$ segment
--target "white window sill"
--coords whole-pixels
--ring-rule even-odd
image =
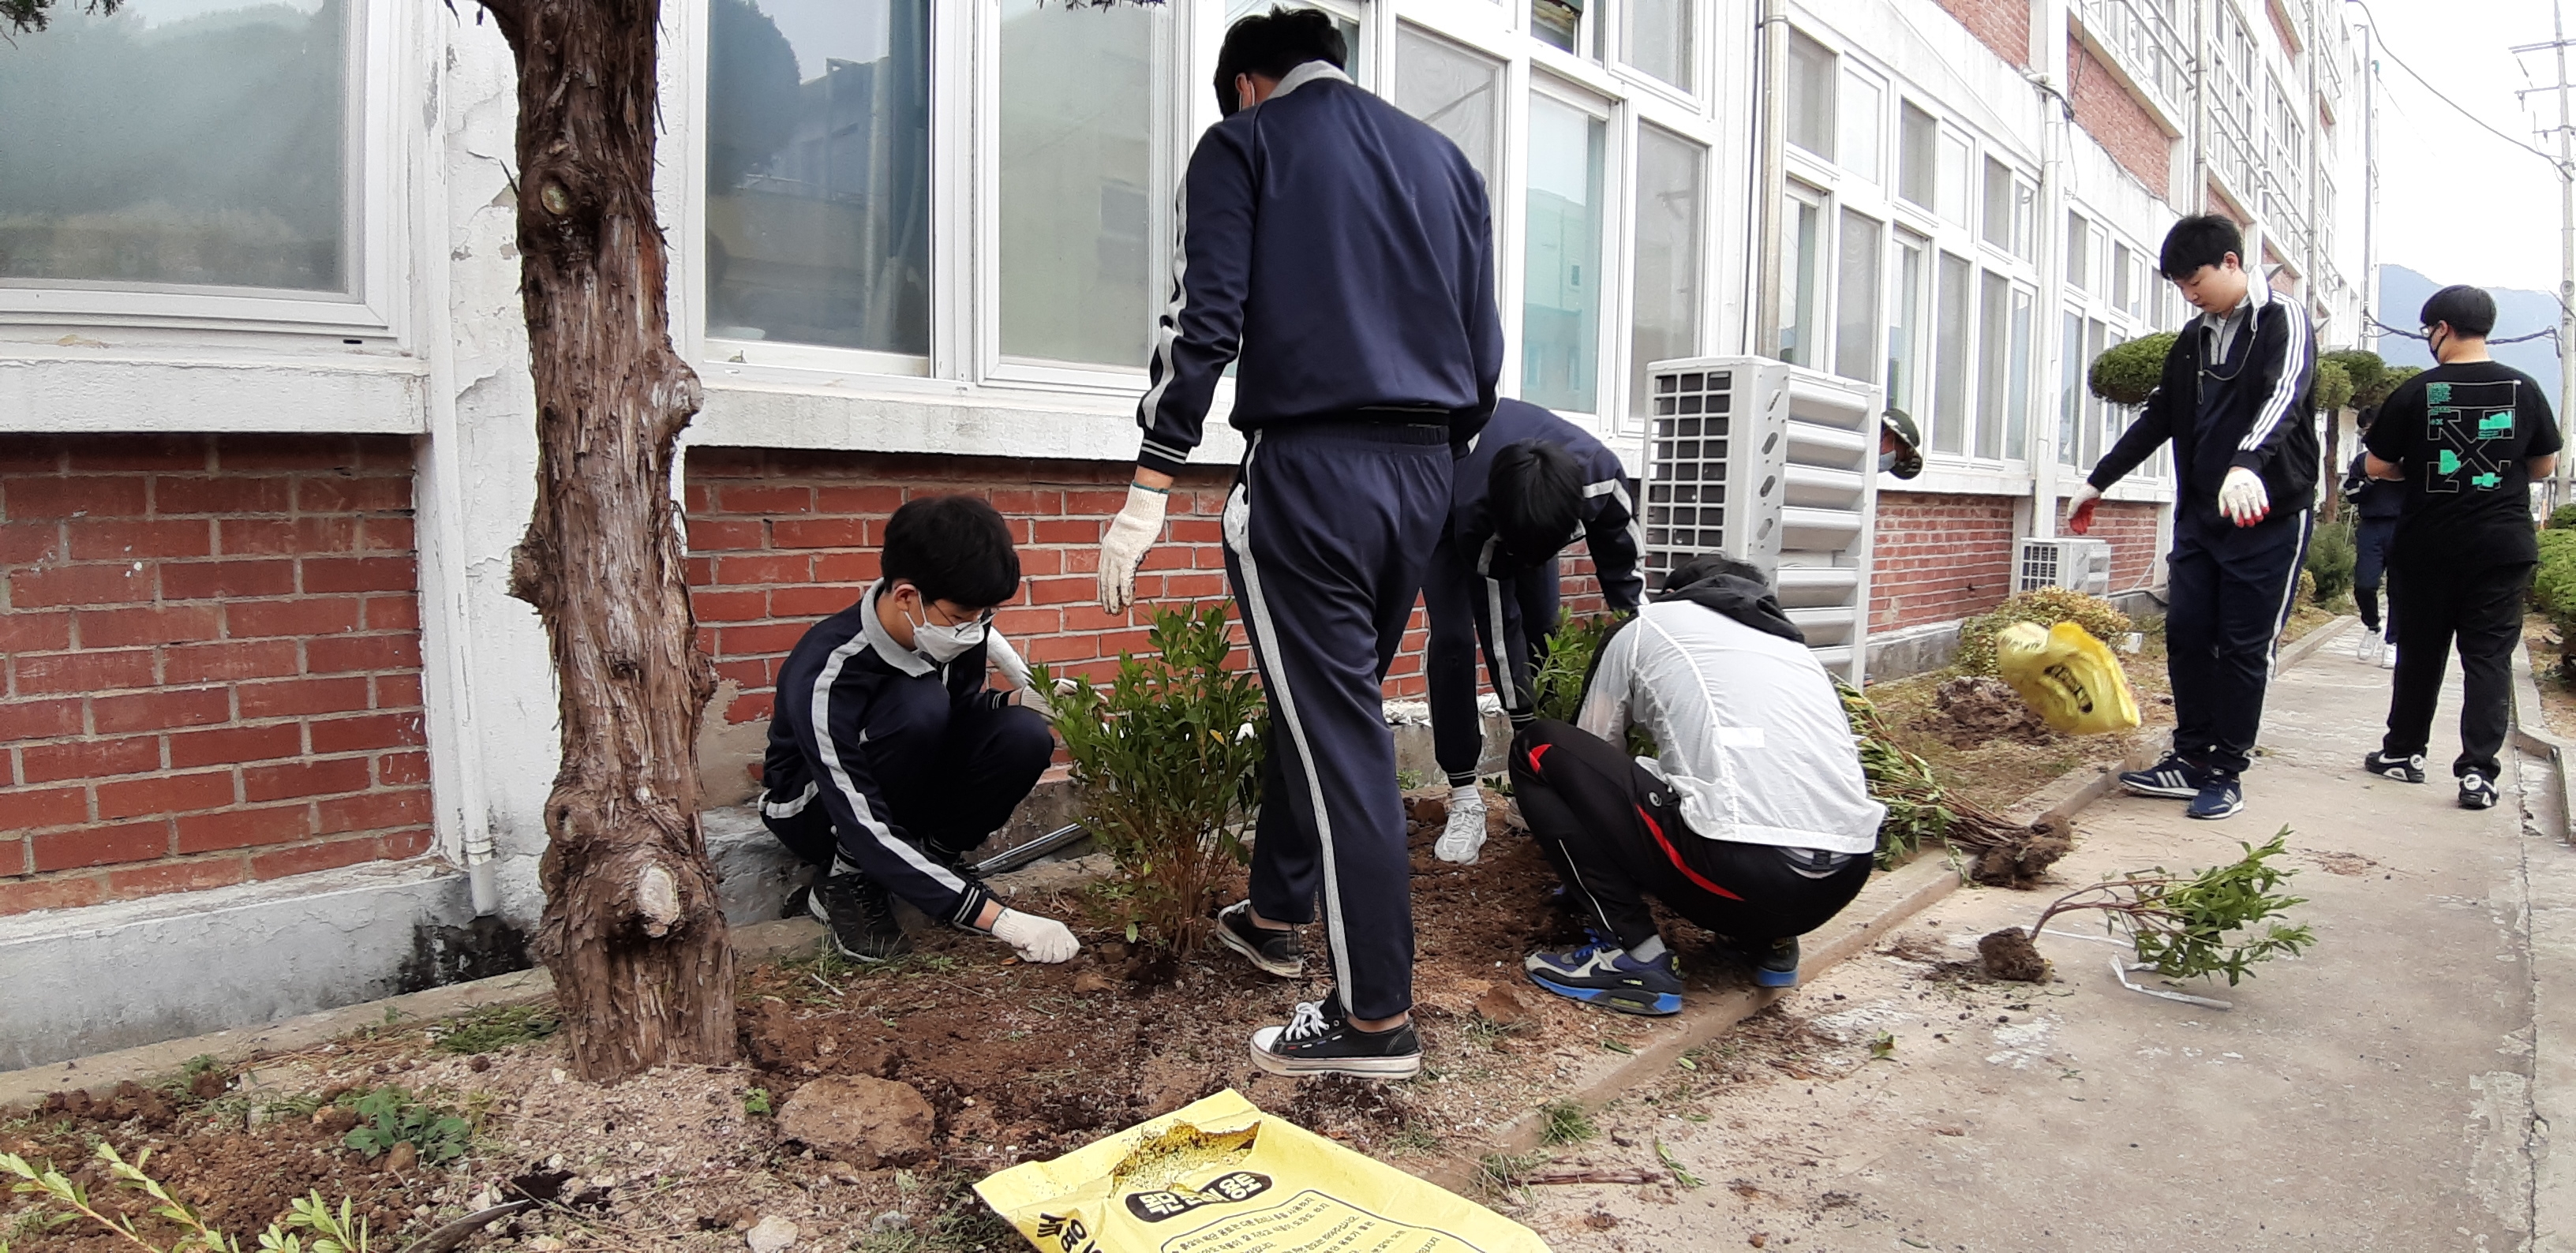
[[[75,336],[65,343],[0,343],[0,433],[229,433],[420,434],[426,429],[427,364],[386,351],[294,354],[115,347]]]
[[[689,445],[834,450],[1119,462],[1132,462],[1139,448],[1135,393],[1102,394],[929,379],[843,377],[827,383],[785,372],[712,365],[702,367],[706,403],[685,436]],[[1223,396],[1205,424],[1204,441],[1189,459],[1193,465],[1229,466],[1241,459],[1243,440],[1227,423]]]

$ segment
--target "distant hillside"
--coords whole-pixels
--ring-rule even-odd
[[[2382,265],[2380,277],[2381,309],[2376,316],[2388,325],[2414,331],[2422,304],[2444,284],[2402,266]],[[2490,288],[2500,314],[2492,336],[2502,338],[2545,330],[2557,324],[2557,303],[2550,293],[2515,289]],[[2547,388],[2554,405],[2558,394],[2559,364],[2553,342],[2547,338],[2497,346],[2492,353],[2499,360],[2531,374]],[[2376,349],[2391,365],[2431,366],[2433,361],[2424,342],[2382,333]]]

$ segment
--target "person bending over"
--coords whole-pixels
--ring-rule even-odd
[[[1648,897],[1715,933],[1747,960],[1760,987],[1791,987],[1799,972],[1799,936],[1827,922],[1857,895],[1870,873],[1884,806],[1871,798],[1838,691],[1756,568],[1722,556],[1702,556],[1671,572],[1661,593],[1602,645],[1576,725],[1540,719],[1516,737],[1509,762],[1521,815],[1565,882],[1565,903],[1585,918],[1591,941],[1572,950],[1530,953],[1523,966],[1534,983],[1556,994],[1623,1012],[1660,1016],[1679,1012],[1683,987],[1677,964],[1653,921]],[[1630,724],[1642,726],[1659,748],[1656,760],[1631,759],[1623,746]]]

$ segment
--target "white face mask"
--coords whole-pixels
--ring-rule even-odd
[[[949,625],[933,624],[917,619],[907,610],[906,619],[913,627],[916,651],[936,663],[943,665],[985,644],[985,625],[981,620]]]

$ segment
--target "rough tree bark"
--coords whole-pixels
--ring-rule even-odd
[[[546,899],[536,950],[554,976],[577,1075],[608,1083],[663,1063],[729,1064],[736,1056],[732,957],[699,822],[694,740],[715,679],[696,642],[670,485],[676,439],[700,406],[699,382],[668,341],[665,246],[651,203],[656,118],[658,0],[480,0],[511,46],[518,66],[517,235],[539,425],[538,493],[532,522],[513,558],[511,593],[537,607],[548,633],[560,692],[562,762],[545,810],[550,842],[539,869]]]

